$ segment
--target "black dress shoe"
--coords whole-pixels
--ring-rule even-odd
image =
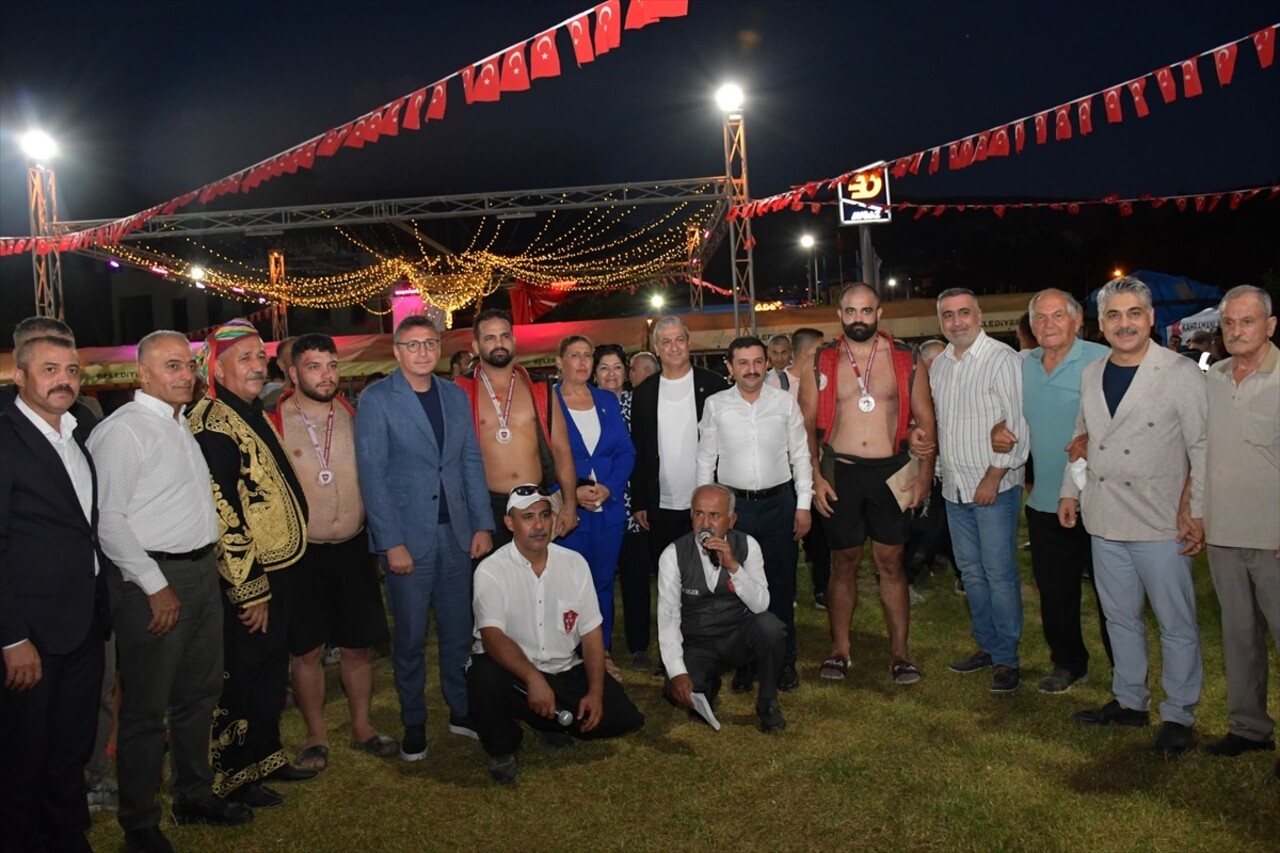
[[[760,730],[766,734],[772,734],[785,729],[787,723],[776,701],[757,709]]]
[[[174,853],[174,848],[156,825],[139,829],[125,831],[125,847],[126,853]]]
[[[175,800],[172,809],[173,818],[178,825],[201,824],[223,826],[241,825],[254,819],[252,809],[242,803],[230,801],[211,795],[191,800]]]
[[[748,692],[752,689],[755,677],[754,668],[751,666],[744,666],[737,670],[731,682],[731,691],[736,694],[740,694]]]
[[[273,781],[286,782],[295,782],[311,780],[319,774],[319,770],[302,767],[292,763],[287,763],[268,774],[266,778]]]
[[[258,782],[252,782],[235,791],[232,795],[234,801],[254,809],[259,808],[267,808],[282,805],[285,801],[284,797],[272,789]]]
[[[1075,718],[1078,722],[1089,725],[1107,725],[1111,724],[1140,727],[1149,725],[1150,720],[1149,712],[1125,708],[1113,699],[1101,708],[1094,710],[1087,710],[1076,713]]]
[[[782,668],[780,672],[777,684],[778,689],[785,692],[793,691],[799,688],[800,684],[800,679],[794,663],[786,663]]]
[[[1154,745],[1157,752],[1167,757],[1183,754],[1190,748],[1192,739],[1192,727],[1168,721],[1164,721],[1161,726]]]
[[[1229,733],[1225,737],[1207,745],[1204,751],[1211,755],[1226,757],[1235,757],[1245,752],[1254,751],[1275,751],[1275,740],[1256,740]]]

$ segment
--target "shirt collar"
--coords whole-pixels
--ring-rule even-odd
[[[65,442],[71,440],[78,421],[69,411],[63,414],[60,421],[60,431],[52,429],[46,421],[23,401],[20,396],[15,399],[16,406],[45,437]]]
[[[133,400],[149,411],[173,421],[173,409],[171,405],[141,390],[137,390]],[[185,423],[185,405],[180,411],[178,417],[178,423]]]
[[[973,354],[975,357],[981,354],[986,345],[988,338],[984,330],[980,329],[972,345],[965,351],[964,355],[968,355]],[[944,352],[953,362],[958,362],[963,356],[957,358],[954,343],[949,342]]]

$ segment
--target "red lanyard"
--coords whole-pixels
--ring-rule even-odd
[[[879,338],[877,334],[873,341],[873,345],[868,360],[868,364],[866,373],[867,377],[865,381],[860,371],[847,338],[844,341],[844,348],[854,371],[862,396],[868,395],[868,382],[872,374],[872,370],[878,346]]]

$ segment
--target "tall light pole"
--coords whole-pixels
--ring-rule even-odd
[[[726,176],[730,193],[730,204],[734,206],[745,205],[749,200],[745,130],[742,109],[744,98],[743,90],[737,84],[727,83],[716,92],[716,102],[725,115],[724,140]],[[735,333],[756,335],[753,241],[750,218],[738,218],[729,222]],[[747,297],[746,323],[739,319],[738,300],[743,295]]]
[[[889,277],[887,281],[889,300],[893,299],[896,292],[897,280],[895,277]]]
[[[57,145],[49,135],[39,130],[30,130],[21,138],[21,147],[30,164],[28,170],[28,190],[30,233],[36,244],[31,251],[37,316],[62,319],[64,314],[60,256],[56,248],[54,228],[57,219],[55,174],[43,164],[57,155]]]
[[[809,251],[812,268],[810,280],[810,287],[808,295],[811,302],[816,304],[818,292],[818,274],[815,238],[809,234],[803,234],[800,240],[800,245],[805,249]]]

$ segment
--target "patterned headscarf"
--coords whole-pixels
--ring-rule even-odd
[[[218,327],[206,339],[197,359],[197,372],[207,386],[207,395],[211,398],[215,397],[215,384],[211,377],[210,364],[240,339],[247,336],[259,336],[259,332],[253,324],[246,320],[237,318]]]

